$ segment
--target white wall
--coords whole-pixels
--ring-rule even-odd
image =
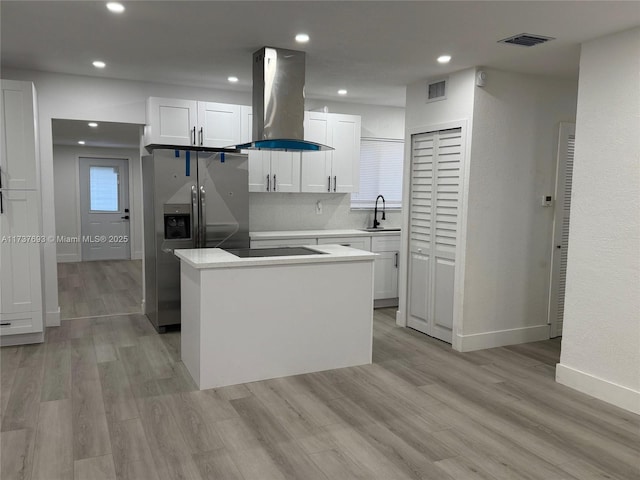
[[[355,229],[372,227],[374,210],[350,210],[350,194],[279,193],[250,193],[250,223],[252,231],[324,229]],[[400,210],[386,211],[386,221],[382,221],[382,227],[400,227],[402,219],[402,214]],[[322,203],[322,214],[316,214],[316,203],[319,199]]]
[[[588,42],[582,45],[577,115],[567,279],[561,361],[557,368],[557,381],[640,414],[640,27],[632,30]]]
[[[54,190],[55,206],[55,223],[57,236],[74,237],[79,237],[81,233],[78,216],[79,208],[78,157],[111,158],[129,158],[130,234],[131,257],[135,259],[142,259],[142,199],[140,154],[139,149],[106,148],[66,146],[54,145],[53,151]],[[56,249],[58,262],[73,262],[81,260],[81,243],[65,243],[59,242]]]
[[[100,122],[118,122],[144,125],[146,118],[145,102],[148,96],[195,99],[247,105],[251,104],[251,92],[210,89],[82,76],[67,75],[44,72],[3,69],[2,78],[34,82],[38,94],[43,210],[43,235],[55,235],[55,226],[53,154],[51,119],[93,120]],[[57,285],[56,244],[44,244],[45,307],[47,314],[47,326],[56,325],[56,316],[59,311]],[[376,115],[371,122],[363,117],[363,124],[370,125],[367,130],[380,132],[384,123],[381,119],[384,115]],[[356,218],[355,224],[361,224],[366,212],[349,218]],[[302,228],[306,223],[291,224],[291,229]],[[344,107],[343,113],[359,113],[350,111],[350,107]],[[331,104],[332,111],[338,111],[336,102]],[[346,201],[349,195],[343,195],[340,204]],[[303,219],[304,215],[296,213],[295,218]],[[284,204],[296,209],[295,203]],[[375,109],[364,109],[372,113]],[[254,204],[257,197],[252,196]],[[379,107],[386,112],[385,107]],[[298,202],[293,196],[293,202]]]
[[[549,286],[553,208],[541,207],[541,197],[554,193],[559,122],[575,120],[577,82],[545,77],[484,69],[489,76],[485,88],[475,87],[471,157],[468,185],[466,247],[463,316],[459,331],[460,349],[464,351],[548,338],[547,314]]]
[[[406,130],[414,130],[423,126],[429,127],[458,120],[471,120],[473,108],[475,73],[475,67],[450,74],[447,78],[447,86],[446,99],[427,103],[427,86],[429,81],[425,79],[408,86],[406,96],[406,107],[405,122]]]
[[[406,98],[405,127],[405,151],[403,205],[409,206],[410,165],[411,159],[410,155],[411,135],[447,128],[462,127],[465,145],[462,166],[462,185],[467,183],[469,156],[471,148],[471,133],[473,126],[473,106],[475,90],[475,67],[450,74],[447,78],[446,99],[427,103],[427,84],[436,79],[426,79],[407,86]],[[460,239],[456,253],[456,271],[455,276],[453,325],[454,337],[461,319],[461,312],[463,293],[465,238],[465,209],[466,201],[464,192],[460,201],[459,224]],[[407,318],[407,307],[406,309],[409,241],[407,235],[409,228],[409,211],[407,207],[402,215],[403,221],[402,247],[399,276],[399,309],[397,315],[397,323],[402,326],[406,326]]]
[[[305,104],[305,109],[312,110],[327,107],[329,113],[337,113],[359,115],[362,117],[361,126],[361,137],[369,137],[400,139],[404,139],[405,127],[405,108],[373,105],[366,105],[343,102],[330,102],[312,99],[306,99]]]

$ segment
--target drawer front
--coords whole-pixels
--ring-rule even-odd
[[[30,314],[26,313],[22,313],[18,319],[15,315],[3,315],[0,321],[0,336],[4,336],[38,332],[42,332],[42,321],[40,312],[36,312],[31,316],[25,317]]]
[[[317,245],[316,238],[312,238],[304,237],[305,238],[285,239],[261,240],[251,240],[251,248],[266,248],[279,247],[298,246]]]
[[[400,250],[400,235],[388,235],[383,236],[372,236],[372,252],[381,252],[390,251],[392,252]]]
[[[371,237],[367,236],[360,236],[356,237],[324,237],[318,238],[318,245],[327,244],[335,244],[347,246],[358,249],[367,251],[371,251]]]

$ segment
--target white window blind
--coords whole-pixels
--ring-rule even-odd
[[[115,212],[119,211],[118,199],[119,197],[119,186],[118,169],[114,167],[94,166],[90,166],[90,211]]]
[[[402,201],[402,180],[403,174],[404,140],[373,138],[361,138],[360,167],[360,191],[351,195],[351,208],[373,208],[376,197],[380,194],[384,196],[387,208],[400,208]]]

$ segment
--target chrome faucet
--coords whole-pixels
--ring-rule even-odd
[[[385,200],[383,196],[384,195],[378,195],[376,199],[374,212],[373,225],[373,229],[377,228],[381,224],[380,223],[377,219],[378,205],[378,201],[381,197],[383,202],[382,213],[382,220],[386,220],[385,213],[386,208],[385,205]]]

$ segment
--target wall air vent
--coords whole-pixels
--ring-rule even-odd
[[[440,100],[446,99],[446,84],[447,84],[446,80],[441,80],[428,84],[427,91],[427,102],[435,101]]]
[[[498,43],[504,43],[521,46],[530,47],[550,41],[556,39],[553,37],[548,37],[539,35],[535,35],[526,33],[515,35],[498,41]]]

